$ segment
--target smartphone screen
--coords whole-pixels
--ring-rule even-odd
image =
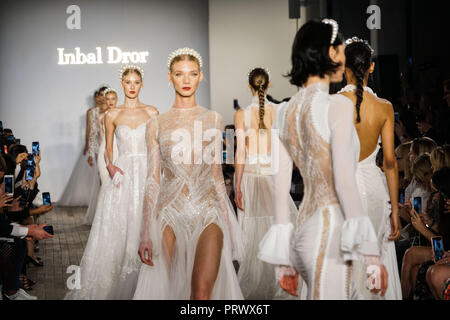
[[[32,142],[32,154],[34,155],[38,155],[39,153],[39,142]]]
[[[13,195],[14,191],[14,176],[12,175],[5,175],[4,178],[4,183],[5,193],[9,195]]]
[[[32,154],[28,154],[27,165],[30,166],[35,167],[35,163],[34,156]]]
[[[29,181],[33,180],[34,176],[34,167],[30,166],[27,166],[25,171],[26,177],[26,181]]]
[[[399,203],[401,204],[405,204],[405,189],[399,189]]]
[[[414,197],[413,203],[414,207],[414,209],[417,213],[421,214],[422,212],[422,198],[420,197]]]
[[[43,229],[48,233],[52,235],[54,235],[54,233],[53,226],[44,226]]]
[[[442,237],[438,236],[439,237],[433,237],[432,240],[432,245],[434,261],[436,262],[442,259],[444,254],[444,249]]]
[[[46,205],[51,205],[51,201],[50,194],[49,192],[44,192],[43,194],[42,192],[43,204]]]

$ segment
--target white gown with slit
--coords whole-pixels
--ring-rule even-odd
[[[322,83],[315,83],[306,87],[302,87],[286,106],[280,138],[300,171],[304,182],[304,193],[295,228],[285,210],[275,209],[275,222],[261,242],[259,257],[263,260],[276,265],[293,266],[301,275],[307,286],[307,299],[319,299],[342,300],[359,298],[360,295],[354,283],[349,262],[353,260],[363,260],[366,264],[379,262],[379,248],[374,228],[369,218],[362,208],[356,181],[356,171],[359,155],[359,142],[353,123],[353,106],[350,100],[340,95],[329,96],[329,85]],[[290,185],[290,179],[281,175],[276,178],[276,186]],[[276,196],[275,202],[286,201],[286,197]],[[280,167],[289,159],[280,158]]]
[[[81,288],[67,292],[65,299],[108,300],[120,299],[127,300],[132,298],[136,287],[137,279],[141,262],[138,254],[142,217],[142,209],[146,174],[147,170],[147,146],[145,142],[146,122],[133,129],[124,125],[117,126],[115,132],[118,150],[118,156],[114,164],[123,171],[124,175],[117,172],[113,179],[107,180],[104,186],[104,191],[100,197],[88,240],[80,265],[80,274]]]
[[[217,225],[223,233],[223,245],[218,273],[213,289],[211,298],[220,300],[243,299],[232,260],[241,258],[244,245],[233,208],[227,196],[221,168],[222,148],[222,135],[221,118],[217,113],[198,106],[184,109],[173,108],[151,121],[147,127],[148,170],[144,206],[143,240],[147,241],[151,238],[152,244],[154,267],[142,264],[134,299],[191,299],[191,282],[196,250],[197,242],[203,231],[211,224]],[[174,232],[175,240],[173,259],[169,262],[167,250],[163,242],[162,234],[166,227],[170,227]]]

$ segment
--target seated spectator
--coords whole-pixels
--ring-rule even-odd
[[[414,246],[407,250],[403,258],[401,277],[402,289],[403,297],[406,299],[411,298],[414,291],[416,297],[420,299],[426,299],[432,297],[431,292],[426,284],[426,276],[428,267],[434,264],[432,260],[431,238],[437,236],[442,236],[444,244],[444,248],[448,249],[450,242],[450,215],[445,207],[445,203],[450,195],[450,167],[444,167],[434,173],[431,179],[431,185],[437,199],[433,204],[437,204],[438,218],[434,219],[427,213],[418,214],[412,207],[411,212],[411,222],[414,227],[427,241],[427,246]]]
[[[1,291],[5,298],[11,300],[34,300],[37,298],[30,295],[20,288],[21,284],[20,277],[25,260],[27,249],[27,245],[25,237],[40,240],[51,237],[52,236],[43,229],[45,225],[34,225],[24,226],[17,223],[11,223],[4,209],[14,207],[10,200],[20,200],[17,198],[5,197],[4,192],[4,175],[7,170],[6,162],[0,155],[0,199],[4,199],[0,203],[0,282],[2,285]]]
[[[399,180],[399,188],[404,189],[408,186],[412,179],[411,169],[408,155],[410,151],[411,145],[412,142],[405,142],[397,147],[395,150],[395,154],[397,159],[398,166]]]
[[[442,259],[435,264],[430,266],[427,271],[426,276],[426,281],[427,285],[433,296],[437,300],[450,300],[450,251],[446,251]]]

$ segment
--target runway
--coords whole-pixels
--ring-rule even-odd
[[[28,277],[38,283],[28,293],[32,295],[37,296],[39,300],[61,300],[64,296],[67,290],[66,281],[71,274],[66,273],[67,269],[70,265],[79,265],[89,234],[90,227],[83,224],[83,220],[87,207],[82,207],[60,208],[55,207],[52,211],[40,217],[38,221],[39,224],[45,223],[54,227],[55,236],[51,239],[43,240],[39,242],[39,252],[36,254],[43,259],[44,267],[36,267],[30,264],[27,269]]]

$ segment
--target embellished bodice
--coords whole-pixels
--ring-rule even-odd
[[[133,129],[126,125],[117,125],[115,131],[115,138],[116,138],[119,155],[119,157],[134,155],[140,155],[147,156],[147,150],[145,138],[146,126],[146,122],[145,122],[140,124],[140,125]]]
[[[328,114],[330,103],[329,86],[322,83],[318,83],[301,88],[299,91],[289,102],[284,115],[283,126],[280,137],[302,175],[304,184],[304,197],[299,212],[297,224],[299,226],[315,212],[322,207],[339,203],[334,184],[331,144],[331,133],[328,121]]]

